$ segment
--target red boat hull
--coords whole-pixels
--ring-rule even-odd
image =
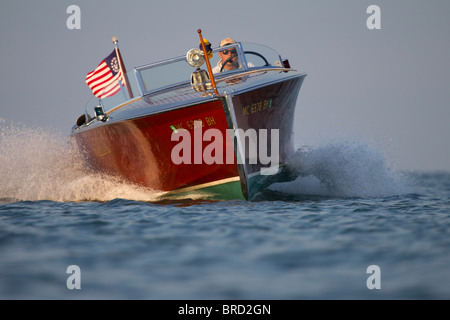
[[[87,163],[96,170],[121,177],[139,185],[158,191],[174,193],[228,185],[217,198],[227,198],[224,192],[229,192],[231,182],[233,186],[233,197],[244,199],[252,198],[261,184],[261,169],[266,166],[259,161],[252,165],[249,160],[248,150],[243,150],[238,145],[237,139],[231,138],[230,133],[237,129],[247,130],[254,129],[259,140],[260,129],[277,129],[279,136],[277,145],[279,156],[278,162],[281,167],[285,161],[293,152],[293,123],[296,101],[305,75],[282,78],[250,88],[249,83],[245,78],[238,78],[237,82],[247,89],[215,97],[202,97],[190,101],[186,100],[172,106],[156,109],[160,105],[152,105],[154,98],[146,97],[140,98],[114,110],[107,122],[95,121],[88,125],[78,128],[72,133],[72,137],[85,154]],[[210,128],[221,134],[208,139],[203,136]],[[203,156],[209,154],[220,160],[210,163]],[[267,154],[271,154],[275,146],[269,142]],[[143,110],[141,114],[132,114],[136,110]],[[181,148],[186,142],[188,146]],[[216,149],[211,146],[221,146]]]
[[[200,185],[222,180],[239,177],[236,162],[220,164],[215,163],[207,165],[203,162],[199,164],[194,164],[194,141],[191,142],[191,164],[182,163],[177,165],[172,158],[172,151],[182,140],[171,141],[178,135],[174,131],[187,130],[193,138],[195,121],[202,121],[202,131],[213,128],[218,129],[222,132],[224,140],[222,145],[232,147],[228,152],[234,153],[231,142],[225,140],[230,138],[227,134],[228,125],[222,101],[216,100],[210,102],[135,119],[117,122],[100,126],[94,130],[86,130],[75,135],[77,143],[83,150],[90,165],[96,169],[114,175],[118,175],[138,184],[155,190],[170,191],[191,186]],[[209,143],[203,142],[202,152]]]

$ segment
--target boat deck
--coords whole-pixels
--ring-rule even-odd
[[[194,91],[189,83],[168,90],[156,92],[137,98],[131,100],[106,112],[112,121],[119,121],[123,119],[127,119],[145,116],[151,114],[155,114],[175,109],[181,107],[187,107],[199,103],[217,99],[216,95],[199,92]],[[300,75],[292,69],[276,68],[263,70],[255,70],[243,73],[239,73],[217,78],[216,83],[217,89],[220,95],[224,95],[248,91],[264,84],[285,80],[290,77]]]

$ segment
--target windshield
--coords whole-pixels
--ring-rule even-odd
[[[238,43],[213,49],[213,57],[209,60],[212,70],[216,77],[234,72],[242,72],[253,68],[270,67],[282,67],[282,61],[278,53],[271,48],[257,44],[251,43]],[[135,68],[135,74],[141,90],[141,94],[145,95],[154,91],[173,86],[189,83],[191,74],[196,70],[186,62],[185,55],[180,57],[156,63]],[[205,63],[201,68],[206,70],[207,68]],[[227,63],[227,58],[231,59]]]
[[[269,47],[258,44],[252,43],[243,43],[243,48],[245,56],[247,63],[253,67],[282,67],[283,63],[281,57],[276,51]]]

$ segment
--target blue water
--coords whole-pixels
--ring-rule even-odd
[[[155,192],[136,187],[113,178],[90,172],[84,168],[74,149],[61,136],[48,130],[9,126],[0,130],[0,299],[450,299],[450,172],[414,172],[396,171],[380,152],[364,144],[352,142],[331,143],[323,146],[300,147],[289,166],[298,173],[295,181],[274,183],[253,201],[207,201],[194,194],[192,199],[155,203]],[[79,281],[81,289],[68,289],[67,281],[71,274],[66,272],[70,265],[80,266]],[[381,289],[369,289],[367,268],[372,265],[379,266],[377,282]]]

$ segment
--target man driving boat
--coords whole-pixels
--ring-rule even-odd
[[[219,56],[221,60],[218,63],[213,69],[213,73],[217,73],[225,71],[233,70],[239,68],[239,64],[237,52],[236,48],[232,48],[230,49],[225,49],[218,52]],[[236,41],[230,38],[225,38],[220,42],[219,47],[222,47],[236,43]]]

